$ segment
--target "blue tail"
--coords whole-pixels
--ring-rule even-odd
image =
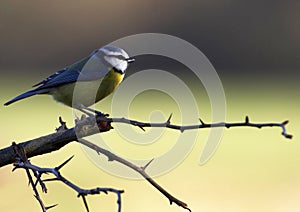
[[[6,106],[7,106],[15,102],[20,100],[34,95],[39,94],[47,93],[47,91],[42,89],[36,89],[29,91],[22,94],[9,101],[4,104]]]

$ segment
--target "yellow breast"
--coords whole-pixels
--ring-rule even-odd
[[[97,80],[91,81],[80,81],[72,83],[68,83],[51,89],[49,93],[52,95],[55,100],[71,107],[77,107],[81,105],[87,106],[87,107],[101,100],[106,97],[114,91],[122,81],[125,75],[120,73],[112,69],[102,78]]]

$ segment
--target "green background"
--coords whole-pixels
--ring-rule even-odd
[[[247,114],[253,122],[280,122],[289,119],[288,132],[294,135],[292,140],[285,139],[278,128],[255,129],[251,128],[234,128],[225,130],[219,147],[211,159],[201,167],[198,162],[209,130],[200,130],[195,144],[191,152],[176,168],[154,179],[174,195],[187,203],[193,211],[299,211],[300,177],[299,165],[300,161],[299,151],[300,147],[298,136],[300,119],[299,114],[299,48],[299,28],[295,24],[299,18],[295,5],[291,3],[282,4],[274,2],[270,5],[263,2],[229,1],[225,3],[217,1],[186,2],[134,1],[123,2],[99,1],[57,1],[2,1],[0,9],[1,44],[0,55],[1,72],[0,87],[1,91],[0,102],[3,103],[20,93],[29,89],[31,85],[39,81],[50,74],[86,55],[95,49],[117,39],[130,34],[149,32],[159,32],[174,35],[186,40],[197,46],[209,59],[215,67],[222,81],[225,90],[227,105],[226,122],[242,121]],[[91,188],[99,186],[123,189],[122,202],[123,211],[184,211],[174,205],[170,206],[168,200],[159,193],[145,181],[124,179],[110,175],[98,168],[86,156],[78,144],[72,143],[58,151],[31,159],[32,163],[47,167],[54,167],[75,154],[74,158],[61,172],[72,181],[85,188]],[[62,116],[69,127],[73,126],[73,117],[71,109],[56,103],[46,96],[32,98],[7,107],[0,107],[1,120],[0,125],[1,147],[9,146],[12,141],[21,142],[51,133],[58,127],[58,117]],[[41,211],[33,195],[24,171],[18,170],[13,173],[10,165],[0,169],[0,211]],[[144,93],[137,97],[132,104],[129,118],[147,121],[150,111],[161,110],[167,116],[173,112],[173,123],[180,124],[180,112],[172,100],[159,93],[150,94]],[[51,211],[84,211],[84,205],[74,192],[61,183],[48,183],[48,193],[42,197],[46,205],[60,204]],[[89,196],[88,200],[91,211],[117,211],[116,195]],[[209,121],[210,113],[208,100],[202,88],[194,80],[187,77],[186,83],[191,87],[204,120]],[[142,146],[148,157],[155,156],[178,136],[178,132],[167,130],[158,147]],[[129,145],[113,130],[102,135],[111,140],[116,148],[124,147],[124,152],[130,151]],[[147,60],[145,65],[138,62],[129,69],[129,75],[145,67],[150,67],[153,60]],[[105,112],[110,110],[111,97],[95,106]],[[171,65],[175,71],[180,72],[175,63]]]

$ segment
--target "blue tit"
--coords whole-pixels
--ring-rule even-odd
[[[52,96],[57,101],[71,107],[78,109],[86,108],[103,99],[113,92],[119,85],[122,81],[129,63],[133,62],[134,58],[129,57],[127,53],[123,49],[113,46],[105,46],[96,50],[87,57],[55,73],[33,86],[37,88],[26,92],[5,103],[5,106],[22,99],[39,94],[47,94]]]

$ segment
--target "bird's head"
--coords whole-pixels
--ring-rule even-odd
[[[115,46],[110,46],[105,46],[101,48],[98,50],[102,55],[105,62],[110,66],[114,68],[114,69],[122,74],[125,74],[125,72],[128,66],[128,64],[134,62],[135,60],[134,58],[130,57],[129,56],[124,50]]]

